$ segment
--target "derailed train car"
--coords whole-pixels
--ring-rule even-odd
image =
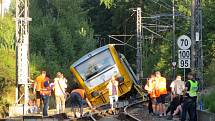
[[[99,105],[106,104],[109,102],[109,98],[108,91],[106,88],[107,85],[112,76],[113,75],[117,75],[117,79],[119,82],[119,96],[121,96],[125,94],[130,91],[134,82],[136,83],[136,77],[124,56],[122,54],[118,54],[114,47],[114,45],[110,44],[105,46],[104,46],[97,49],[87,54],[74,63],[70,68],[71,71],[74,76],[80,85],[86,90],[87,96],[90,101],[92,104],[97,106]]]

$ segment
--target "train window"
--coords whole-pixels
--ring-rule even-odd
[[[95,55],[91,57],[87,60],[76,67],[75,67],[78,72],[84,81],[89,79],[102,71],[115,64],[111,54],[109,50],[108,49],[106,50],[101,52],[96,55]]]

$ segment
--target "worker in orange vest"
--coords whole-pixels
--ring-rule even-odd
[[[92,111],[93,110],[94,110],[91,103],[90,102],[87,97],[86,92],[85,90],[81,88],[76,88],[78,89],[74,89],[71,93],[70,95],[71,97],[72,110],[74,114],[74,117],[77,118],[76,111],[75,107],[76,108],[77,105],[79,107],[80,115],[81,118],[83,115],[83,101],[85,100],[88,105]]]
[[[145,86],[145,90],[147,90],[149,95],[148,94],[149,98],[150,100],[151,98],[151,102],[149,102],[149,112],[150,114],[151,110],[150,108],[152,108],[152,113],[154,115],[155,115],[159,112],[157,103],[156,99],[158,99],[156,98],[160,96],[159,91],[156,86],[156,84],[155,75],[153,74],[151,74],[151,77],[147,80],[147,84]],[[150,105],[152,105],[152,107],[151,107]]]
[[[155,78],[156,82],[156,86],[159,91],[159,95],[161,95],[157,98],[157,102],[159,107],[159,114],[160,118],[162,116],[166,116],[166,114],[165,109],[166,111],[165,104],[165,98],[167,93],[166,84],[166,78],[162,77],[160,72],[158,70],[155,74],[156,76]]]
[[[156,97],[158,96],[156,92],[155,85],[155,75],[153,74],[151,74],[150,78],[147,79],[147,83],[144,88],[144,89],[148,91],[148,100],[149,98],[148,102],[148,106],[149,114],[153,114],[156,113],[157,109],[156,111],[157,107],[156,109],[157,105],[156,107]]]
[[[34,86],[33,93],[36,97],[36,106],[37,104],[38,112],[36,113],[40,113],[40,105],[41,101],[40,103],[41,98],[40,91],[42,90],[44,81],[45,81],[46,73],[46,71],[42,71],[41,73],[42,74],[38,76],[35,81]]]

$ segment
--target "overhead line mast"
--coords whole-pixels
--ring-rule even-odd
[[[16,84],[17,82],[16,89],[16,101],[18,104],[19,96],[19,91],[18,87],[24,85],[25,89],[24,94],[25,100],[25,104],[29,103],[28,102],[28,91],[29,73],[29,21],[31,21],[31,18],[29,18],[29,0],[16,0],[16,19],[15,17],[16,23]]]
[[[137,79],[139,80],[143,79],[143,71],[142,67],[143,69],[142,64],[143,57],[142,54],[143,53],[142,50],[143,52],[142,47],[142,39],[143,41],[142,32],[142,19],[141,15],[142,11],[141,13],[141,9],[139,6],[136,11],[137,13],[136,24],[137,28],[136,26],[137,38],[137,52],[136,57],[137,55],[137,61],[136,59],[137,63],[137,69],[136,71],[137,75]]]
[[[173,23],[172,28],[173,28],[172,32],[173,38],[173,48],[172,53],[173,55],[172,56],[173,58],[172,59],[173,73],[173,81],[175,79],[176,75],[176,43],[175,30],[176,32],[175,25],[175,0],[173,0],[172,4],[173,4],[172,10],[173,14],[172,19],[173,19]]]

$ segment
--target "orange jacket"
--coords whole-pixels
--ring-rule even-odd
[[[45,80],[45,78],[41,75],[37,77],[35,81],[36,85],[36,91],[41,91],[42,87],[43,89],[43,84]]]
[[[86,97],[85,90],[83,89],[76,89],[71,92],[71,93],[75,92],[79,94],[80,94],[80,95],[84,100]]]
[[[149,79],[148,81],[147,79],[147,84],[145,86],[145,90],[147,90],[149,95],[150,95],[151,98],[155,98],[160,96],[159,92],[156,88],[156,81],[153,79]]]
[[[158,85],[157,85],[159,92],[160,95],[167,94],[166,83],[166,78],[162,77],[156,78],[158,79],[157,82],[158,80]]]

